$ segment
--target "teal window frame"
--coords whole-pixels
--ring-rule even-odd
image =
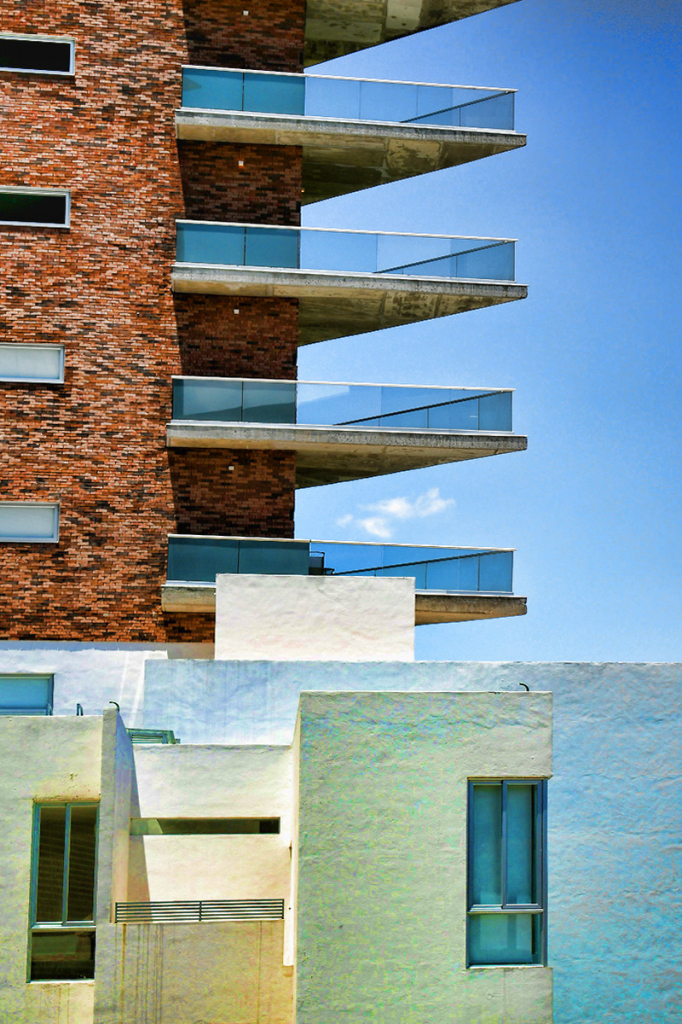
[[[99,801],[45,801],[34,803],[32,827],[32,847],[27,970],[27,981],[31,984],[32,947],[33,935],[41,933],[50,933],[95,932],[98,854],[99,842]],[[40,838],[40,811],[44,807],[57,808],[65,808],[64,860],[62,878],[61,919],[57,921],[36,921],[37,907]],[[69,920],[67,914],[69,892],[68,888],[71,848],[71,813],[73,808],[93,807],[96,809],[95,826],[95,867],[93,879],[93,917],[85,920]],[[73,979],[64,979],[61,983],[67,984],[72,983]]]
[[[547,962],[547,780],[534,778],[475,778],[468,781],[467,840],[467,916],[466,925],[467,969],[519,966],[544,966]],[[473,886],[475,855],[474,816],[474,791],[477,786],[499,786],[501,790],[501,800],[498,838],[500,849],[500,902],[495,904],[476,904],[473,898]],[[507,898],[508,855],[507,800],[508,788],[515,785],[531,786],[535,791],[531,834],[533,853],[532,883],[537,901],[526,903],[512,903]],[[528,964],[517,961],[504,963],[495,960],[485,964],[479,960],[472,962],[472,945],[471,926],[472,918],[482,915],[512,915],[530,915],[538,920],[537,928],[534,932],[535,956]]]

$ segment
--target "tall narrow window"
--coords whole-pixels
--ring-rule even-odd
[[[69,39],[7,33],[0,35],[0,70],[29,73],[69,75],[74,74],[74,41]]]
[[[94,977],[95,932],[94,927],[97,827],[98,808],[95,803],[39,804],[35,809],[31,905],[30,980],[80,980]]]
[[[546,783],[542,781],[513,780],[470,782],[469,793],[469,833],[468,962],[470,966],[493,965],[542,964],[545,960],[546,933],[545,864]]]

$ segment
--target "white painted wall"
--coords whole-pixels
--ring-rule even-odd
[[[331,577],[230,574],[217,577],[216,602],[216,658],[222,660],[293,660],[361,662],[366,661],[414,661],[414,580],[409,578]]]
[[[205,659],[213,657],[213,644],[176,644],[172,645],[57,642],[23,642],[1,641],[0,646],[0,674],[54,674],[54,715],[75,715],[77,702],[81,704],[86,715],[97,714],[112,700],[117,702],[127,725],[131,727],[141,726],[143,712],[145,667],[147,660],[182,658]]]
[[[506,1024],[549,1024],[552,1019],[552,968],[538,966],[466,968],[467,780],[471,777],[545,777],[551,774],[551,693],[499,693],[303,693],[300,708],[300,738],[296,1024],[326,1024],[339,1019],[357,1024],[399,1021],[403,1024],[450,1024],[454,1021]]]
[[[13,1024],[92,1024],[94,982],[35,982],[27,984],[28,935],[33,808],[34,802],[65,801],[97,801],[100,797],[102,716],[74,718],[0,717],[0,819],[3,825],[0,834],[0,1020]]]

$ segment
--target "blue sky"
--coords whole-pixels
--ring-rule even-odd
[[[417,657],[444,660],[589,660],[676,661],[682,659],[682,579],[679,446],[681,356],[680,333],[680,64],[682,5],[628,0],[525,0],[501,9],[319,66],[317,71],[370,77],[518,88],[515,126],[529,135],[526,149],[308,207],[303,222],[310,225],[519,238],[516,279],[529,285],[528,300],[301,349],[298,374],[305,379],[516,387],[514,429],[529,436],[528,452],[298,492],[297,536],[327,539],[373,539],[358,522],[392,508],[387,524],[396,542],[516,547],[515,592],[529,597],[526,618],[418,628]]]

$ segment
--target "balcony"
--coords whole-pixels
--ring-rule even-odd
[[[417,32],[501,7],[517,0],[443,0],[437,3],[427,3],[422,0],[307,0],[305,31],[305,64],[311,65]]]
[[[357,231],[322,228],[300,228],[193,221],[177,221],[177,259],[171,281],[176,292],[299,298],[299,344],[307,344],[467,311],[526,297],[527,287],[515,283],[515,240],[506,239]]]
[[[184,67],[182,85],[182,108],[175,114],[177,138],[249,144],[302,146],[303,185],[302,202],[310,203],[419,174],[450,167],[526,145],[526,136],[514,131],[514,90],[466,87],[196,67]]]
[[[526,600],[512,595],[513,553],[511,549],[484,549],[319,541],[169,535],[167,583],[162,587],[162,607],[166,612],[205,613],[215,612],[215,575],[237,573],[285,575],[414,577],[416,589],[415,624],[462,621],[526,614]]]
[[[483,389],[222,378],[174,377],[173,382],[173,418],[167,429],[167,444],[172,447],[284,450],[296,452],[296,484],[299,488],[329,484],[526,449],[527,438],[512,433],[512,391],[507,389]]]

